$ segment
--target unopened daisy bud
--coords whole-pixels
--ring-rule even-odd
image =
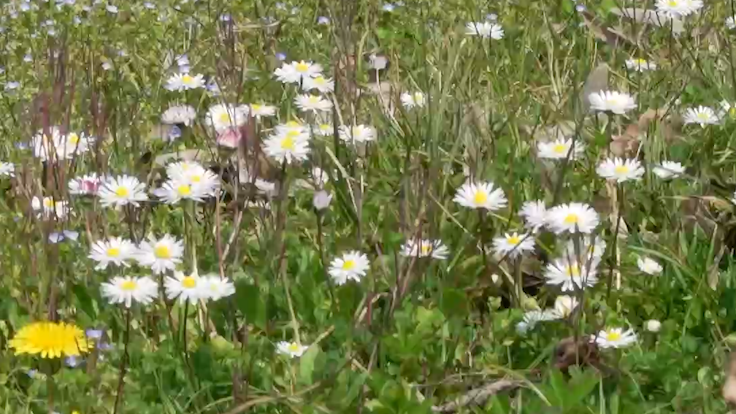
[[[645,329],[650,332],[656,333],[660,331],[661,327],[661,322],[657,320],[652,319],[645,322]]]
[[[313,206],[317,211],[321,211],[329,207],[330,203],[331,203],[332,195],[328,193],[328,192],[324,190],[320,190],[315,193],[313,197]]]

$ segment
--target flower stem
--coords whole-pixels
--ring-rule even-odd
[[[114,414],[117,414],[120,407],[121,398],[124,390],[124,380],[127,370],[127,365],[129,357],[129,353],[128,349],[130,336],[131,314],[130,308],[126,308],[125,317],[126,325],[123,338],[124,346],[124,350],[121,362],[120,361],[118,382],[116,396],[114,407]]]

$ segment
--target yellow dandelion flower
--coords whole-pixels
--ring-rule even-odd
[[[93,345],[87,341],[83,331],[75,325],[66,324],[62,322],[58,323],[45,321],[43,322],[35,322],[25,326],[19,330],[10,342],[10,347],[15,349],[15,354],[40,354],[42,358],[57,358],[63,356],[78,356],[82,353],[88,351]]]

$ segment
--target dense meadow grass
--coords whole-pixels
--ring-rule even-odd
[[[736,144],[735,2],[731,0],[590,1],[352,0],[161,0],[157,1],[9,0],[0,5],[0,384],[0,410],[7,413],[531,413],[725,413],[736,399],[736,363],[730,367],[730,349],[736,345]]]

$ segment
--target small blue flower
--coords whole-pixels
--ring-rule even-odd
[[[34,378],[38,372],[38,370],[34,369],[29,369],[26,373],[30,378]]]
[[[74,368],[78,366],[82,363],[81,359],[75,356],[69,356],[65,359],[65,363],[68,367],[73,368]]]
[[[394,11],[396,7],[395,5],[390,3],[387,3],[382,6],[382,10],[388,12],[392,12]]]
[[[287,56],[286,54],[282,52],[278,52],[277,54],[276,52],[276,57],[279,61],[283,61],[286,60]]]
[[[577,12],[582,12],[586,10],[586,7],[582,4],[577,4],[575,8]]]
[[[54,232],[49,234],[48,239],[50,243],[55,244],[59,243],[65,239],[64,235],[61,233]]]
[[[182,133],[181,129],[178,127],[174,125],[169,132],[168,137],[169,140],[174,140],[180,137],[181,137]]]
[[[330,24],[330,20],[328,17],[324,16],[319,16],[321,17],[318,17],[317,23],[321,25],[328,25]]]
[[[87,329],[85,333],[88,338],[95,339],[100,339],[103,335],[103,330],[93,329]]]
[[[498,16],[494,13],[490,13],[486,15],[485,18],[488,21],[494,22],[497,20]]]

